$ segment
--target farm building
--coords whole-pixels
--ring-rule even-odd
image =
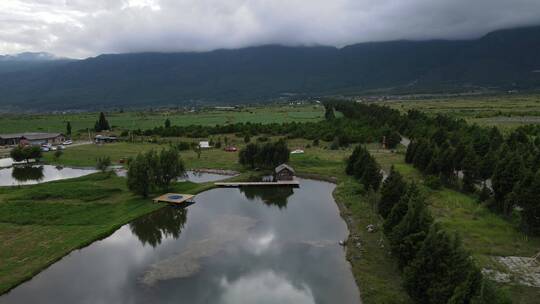
[[[17,133],[13,134],[0,134],[0,146],[10,145],[27,144],[31,145],[52,144],[59,144],[63,143],[66,139],[65,135],[61,133]]]
[[[209,141],[200,141],[199,146],[199,148],[203,149],[207,149],[211,148],[211,147],[209,143]]]
[[[95,143],[97,144],[110,143],[118,141],[116,136],[114,136],[96,135],[94,139]]]
[[[285,181],[283,180],[289,181],[294,179],[295,172],[294,169],[286,164],[281,164],[275,168],[275,176],[277,181]]]

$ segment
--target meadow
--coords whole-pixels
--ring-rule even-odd
[[[194,112],[176,110],[109,112],[105,113],[111,126],[115,129],[147,129],[159,126],[163,126],[166,119],[170,120],[172,125],[184,126],[189,125],[197,125],[212,126],[218,124],[230,124],[244,122],[259,123],[308,122],[321,120],[324,115],[324,108],[319,105],[270,105],[266,106],[260,106],[244,107],[232,110],[201,109]],[[0,133],[35,132],[66,132],[66,123],[71,122],[73,133],[80,132],[85,134],[87,128],[93,129],[100,113],[88,112],[89,113],[27,114],[2,114],[0,118]]]
[[[471,123],[475,123],[481,126],[497,126],[503,130],[507,130],[528,124],[540,124],[540,95],[536,94],[499,94],[497,95],[490,95],[444,98],[413,99],[405,100],[390,100],[379,103],[404,112],[413,109],[419,110],[431,114],[435,114],[439,113],[448,115],[457,118],[461,118]]]

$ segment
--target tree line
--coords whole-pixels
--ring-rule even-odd
[[[287,144],[283,139],[276,142],[268,142],[264,144],[250,143],[240,150],[239,155],[239,163],[252,169],[257,168],[272,169],[281,164],[288,162],[290,154]]]
[[[526,233],[533,235],[540,235],[540,181],[540,141],[538,135],[528,133],[526,128],[518,128],[505,137],[501,133],[496,127],[489,128],[482,128],[475,125],[469,125],[463,121],[440,120],[436,122],[430,134],[413,139],[407,150],[405,160],[427,175],[434,176],[448,186],[457,188],[464,192],[478,194],[480,201],[485,203],[493,211],[505,216],[511,216],[518,212],[521,229]]]
[[[380,198],[377,205],[377,211],[383,220],[383,231],[389,242],[391,252],[394,257],[403,276],[404,286],[407,292],[416,303],[487,303],[494,304],[511,303],[505,294],[500,293],[490,281],[484,278],[480,270],[475,264],[470,255],[464,248],[458,236],[449,234],[435,222],[427,206],[424,196],[417,185],[413,183],[408,184],[400,174],[392,168],[387,178],[381,183],[383,177],[379,166],[375,160],[364,147],[358,145],[347,160],[346,167],[346,173],[356,178],[363,185],[364,189],[380,190]]]
[[[135,158],[128,161],[127,183],[128,187],[131,191],[144,197],[146,197],[151,193],[157,189],[168,190],[172,182],[185,174],[185,167],[178,150],[174,148],[166,148],[158,152],[151,150],[147,152],[138,154]]]

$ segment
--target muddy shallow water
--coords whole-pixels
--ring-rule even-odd
[[[168,207],[134,221],[122,227],[110,236],[87,247],[73,252],[38,275],[0,298],[0,303],[281,303],[360,303],[359,293],[343,248],[337,243],[347,237],[348,232],[331,194],[334,188],[334,184],[309,180],[301,180],[300,188],[218,188],[196,195],[196,203],[185,208]]]

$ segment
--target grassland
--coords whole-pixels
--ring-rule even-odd
[[[442,113],[458,118],[462,118],[471,123],[475,123],[482,126],[497,126],[504,130],[508,130],[520,126],[527,124],[540,124],[540,95],[505,94],[507,95],[479,96],[444,98],[422,99],[411,100],[385,101],[380,103],[404,112],[413,109],[419,110],[431,114]]]
[[[323,106],[313,105],[273,105],[275,106],[246,107],[233,110],[226,110],[204,109],[196,112],[176,111],[171,110],[167,111],[143,112],[110,112],[106,114],[110,125],[117,129],[147,129],[164,125],[165,120],[169,119],[172,125],[184,126],[189,125],[199,125],[212,126],[218,124],[225,124],[245,122],[257,123],[305,122],[322,120],[324,113]],[[98,118],[99,113],[81,113],[75,114],[70,113],[66,114],[3,114],[0,118],[0,133],[33,132],[66,132],[66,122],[71,122],[73,133],[81,129],[83,133],[86,128],[93,129],[95,122]]]

